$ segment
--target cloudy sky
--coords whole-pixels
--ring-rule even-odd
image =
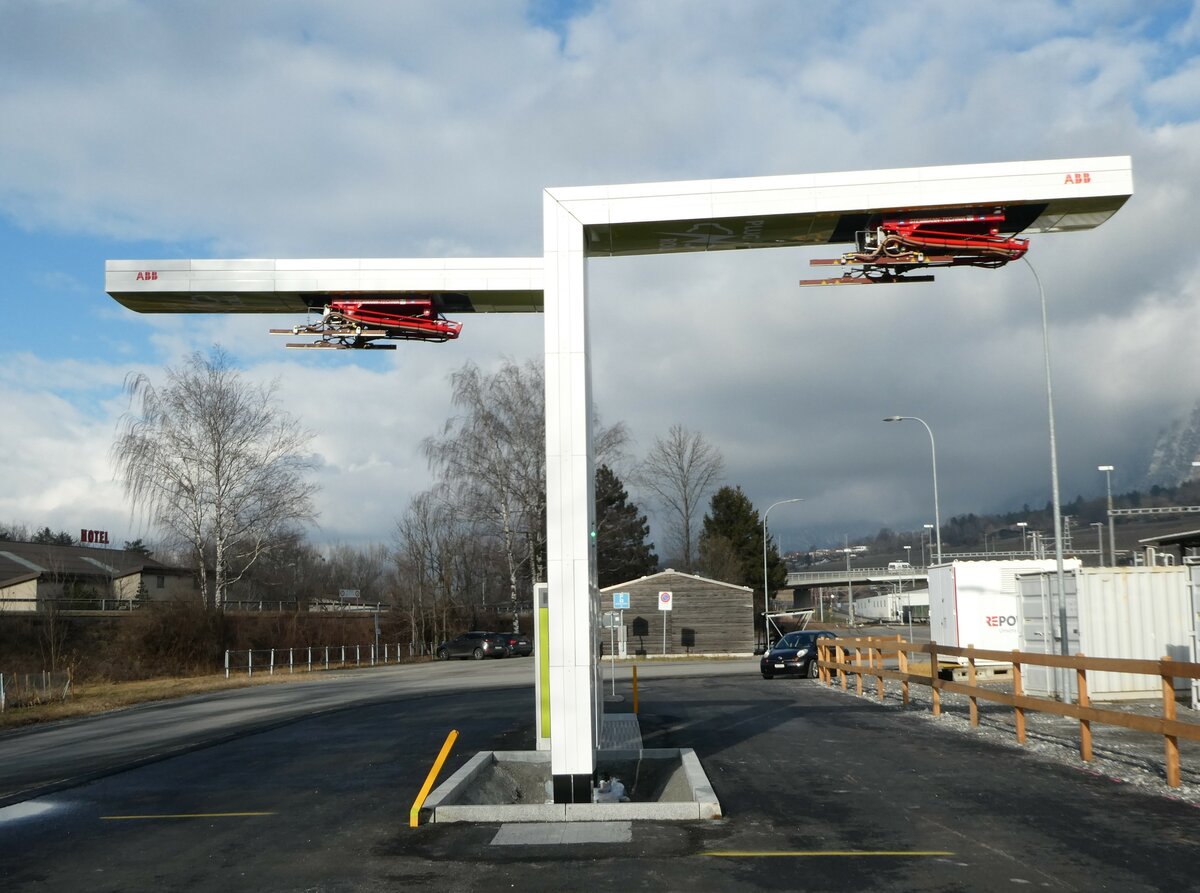
[[[1188,2],[774,2],[695,0],[444,0],[440,2],[0,0],[0,298],[8,333],[0,344],[0,521],[153,538],[124,500],[108,458],[131,370],[157,375],[195,350],[221,343],[253,380],[279,379],[283,405],[311,429],[322,466],[318,542],[383,542],[411,496],[431,483],[417,445],[450,415],[448,375],[468,361],[483,366],[541,356],[541,316],[469,316],[459,341],[380,353],[287,351],[265,331],[292,320],[249,316],[137,316],[103,294],[105,258],[532,256],[540,253],[542,187],[1131,154],[1136,195],[1114,219],[1091,233],[1035,236],[1030,254],[1048,293],[1063,499],[1104,492],[1097,464],[1114,464],[1116,489],[1140,485],[1156,434],[1200,398],[1200,253],[1192,243],[1200,196],[1200,7]],[[930,286],[799,290],[814,251],[784,249],[590,262],[594,391],[601,419],[629,425],[634,460],[675,422],[701,432],[725,454],[727,483],[741,485],[758,507],[796,496],[807,501],[772,512],[772,529],[785,548],[932,521],[928,435],[917,423],[883,425],[884,415],[921,416],[936,434],[942,516],[1045,504],[1051,493],[1038,295],[1028,268],[943,271]]]

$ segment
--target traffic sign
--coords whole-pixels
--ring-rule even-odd
[[[672,610],[672,591],[660,591],[658,594],[658,607],[660,611],[668,611]]]
[[[626,592],[613,592],[613,610],[625,610],[630,609],[630,593]]]

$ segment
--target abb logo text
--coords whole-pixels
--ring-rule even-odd
[[[1069,173],[1065,175],[1064,184],[1073,184],[1078,185],[1090,183],[1091,179],[1089,172],[1083,172],[1081,173]]]
[[[988,627],[1015,627],[1017,624],[1017,618],[1013,615],[991,615],[984,618]]]
[[[158,271],[139,271],[136,276],[136,281],[149,281],[158,279]]]

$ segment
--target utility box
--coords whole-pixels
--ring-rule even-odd
[[[955,561],[930,568],[928,572],[930,631],[931,640],[940,644],[1004,651],[1018,650],[1020,644],[1017,576],[1024,573],[1055,572],[1055,560],[1002,560],[998,561]],[[1081,566],[1078,558],[1064,561],[1064,569],[1073,570]],[[966,658],[945,658],[965,665]],[[999,662],[976,661],[979,665]]]
[[[1156,660],[1164,656],[1187,662],[1195,661],[1189,567],[1148,567],[1077,568],[1066,579],[1066,606],[1068,618],[1067,653],[1108,658]],[[1020,576],[1020,650],[1041,653],[1063,653],[1055,574],[1041,572]],[[1153,675],[1089,671],[1087,677],[1089,700],[1110,701],[1161,697],[1161,679]],[[1030,695],[1077,699],[1076,672],[1029,665],[1023,673],[1024,689]],[[1180,695],[1191,694],[1191,680],[1177,679],[1174,686]]]

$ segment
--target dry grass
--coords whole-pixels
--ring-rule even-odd
[[[249,678],[243,676],[226,679],[223,674],[182,678],[165,678],[124,682],[96,682],[73,684],[71,697],[65,701],[7,709],[0,713],[0,730],[62,719],[95,714],[143,703],[180,697],[200,693],[288,681],[300,676],[266,675]]]

